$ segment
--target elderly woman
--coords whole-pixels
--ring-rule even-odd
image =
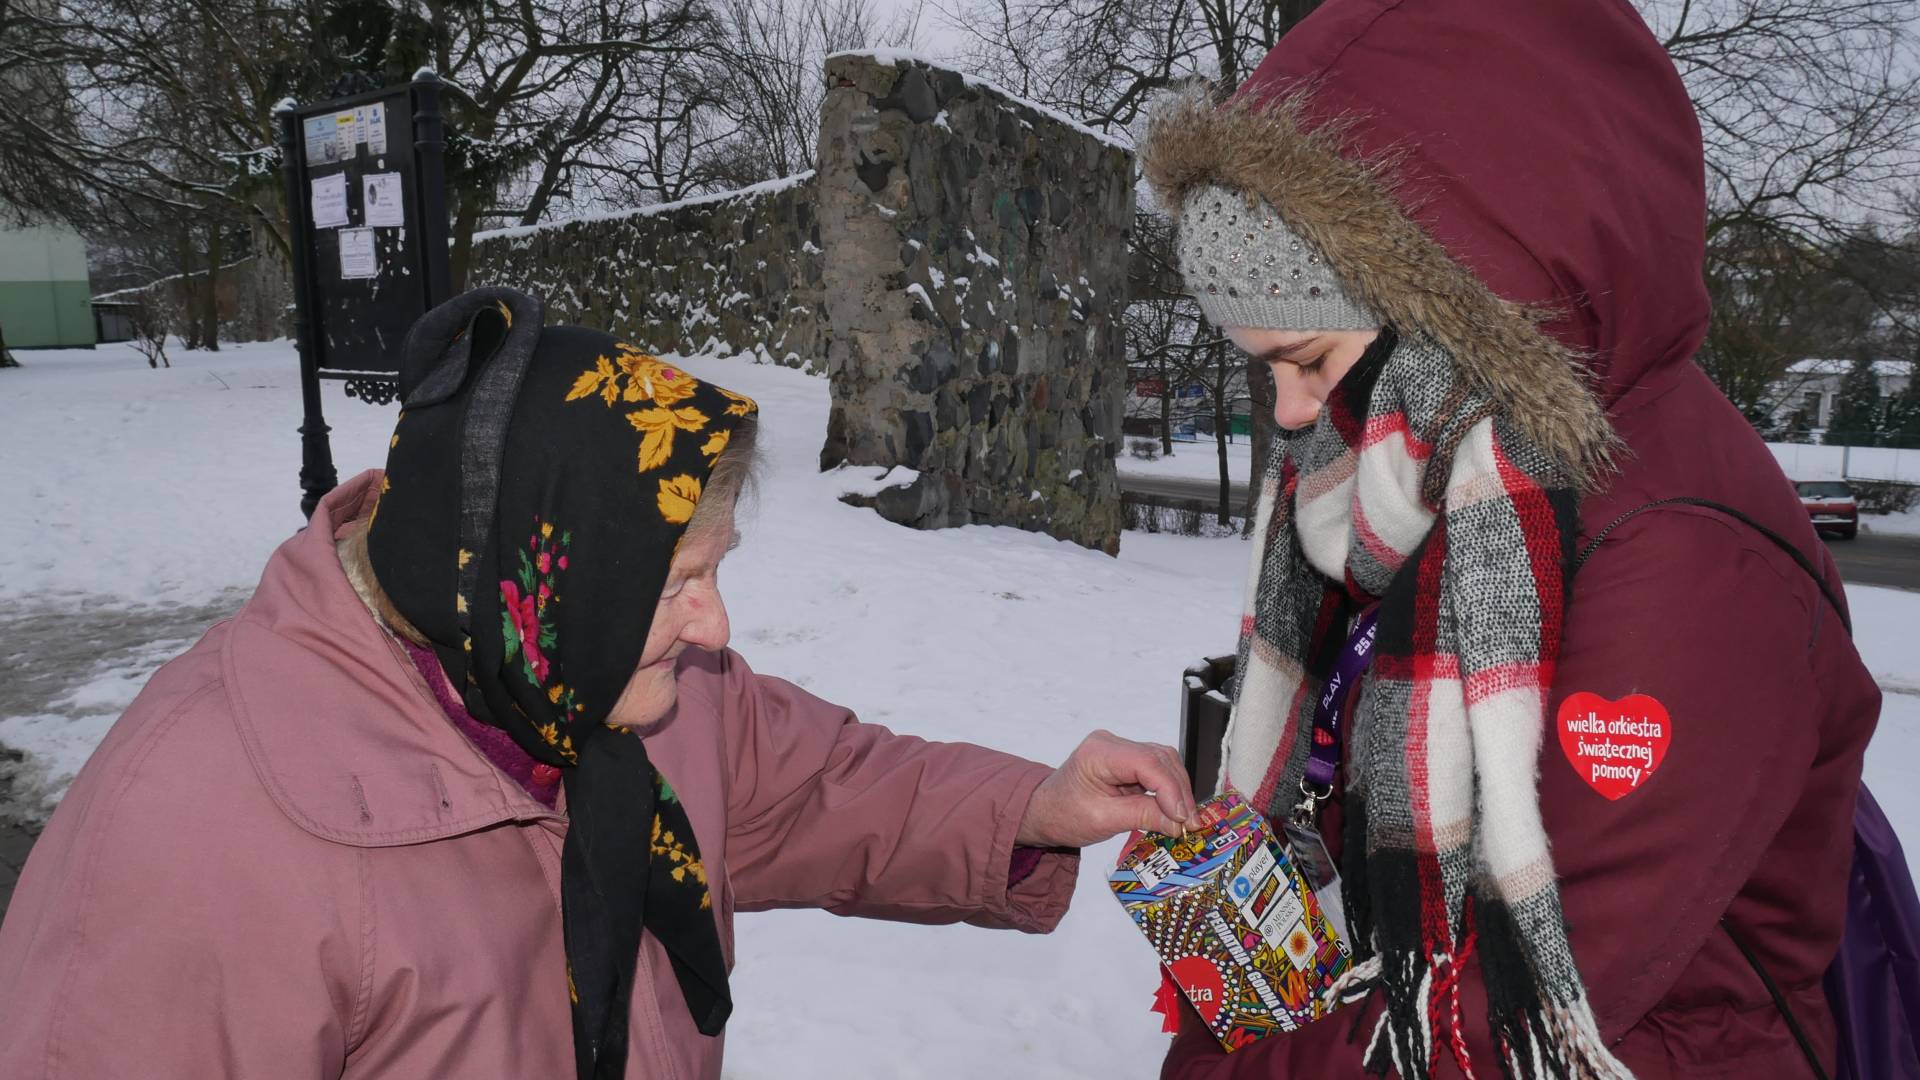
[[[1058,771],[982,748],[899,736],[750,668],[733,652],[715,573],[734,539],[733,504],[752,459],[755,404],[592,330],[543,326],[540,302],[496,288],[467,294],[430,313],[408,338],[401,376],[404,405],[384,475],[369,472],[326,497],[309,527],[280,548],[246,607],[156,674],[77,779],[31,857],[0,936],[0,1075],[11,1077],[718,1077],[736,911],[799,906],[894,920],[1049,931],[1065,913],[1081,846],[1137,826],[1171,830],[1191,812],[1191,794],[1171,750],[1093,734]]]

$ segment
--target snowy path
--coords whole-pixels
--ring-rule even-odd
[[[785,676],[878,722],[928,737],[972,740],[1055,762],[1094,726],[1142,739],[1173,740],[1183,665],[1233,644],[1247,547],[1239,541],[1127,534],[1119,560],[1015,530],[982,528],[916,533],[835,501],[850,477],[815,472],[828,386],[790,370],[708,357],[687,366],[763,402],[767,469],[758,504],[744,519],[745,542],[723,568],[737,648],[761,671]],[[0,609],[0,743],[29,753],[16,779],[33,797],[53,796],[152,669],[243,598],[272,548],[297,526],[298,400],[291,349],[279,344],[176,357],[177,369],[152,373],[126,349],[26,354],[27,369],[0,373],[0,461],[0,501],[13,512],[0,523],[12,587]],[[738,1080],[832,1077],[1151,1077],[1166,1043],[1148,1009],[1157,980],[1153,957],[1104,887],[1115,844],[1089,850],[1074,910],[1051,937],[840,920],[814,911],[742,916],[727,1075]],[[1920,754],[1920,594],[1850,588],[1867,662],[1890,692],[1868,778],[1920,851],[1920,789],[1908,777]],[[382,459],[393,411],[349,401],[327,388],[342,477]]]

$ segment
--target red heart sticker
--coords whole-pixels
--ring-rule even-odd
[[[1191,956],[1178,959],[1167,965],[1167,969],[1208,1026],[1212,1026],[1224,1003],[1224,986],[1220,971],[1211,959],[1203,956]]]
[[[1672,737],[1672,722],[1664,705],[1648,695],[1636,694],[1615,702],[1594,693],[1578,692],[1565,699],[1559,707],[1556,724],[1562,749],[1574,771],[1596,791],[1609,800],[1617,800],[1645,785],[1664,759]]]
[[[1163,965],[1160,970],[1161,981],[1155,995],[1155,999],[1150,1011],[1162,1016],[1162,1033],[1178,1034],[1180,1028],[1179,1013],[1182,991]]]

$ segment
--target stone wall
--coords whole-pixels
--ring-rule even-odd
[[[635,211],[483,233],[475,237],[469,285],[507,285],[546,297],[551,319],[596,326],[656,352],[692,353],[716,349],[757,354],[765,359],[814,371],[824,370],[821,228],[814,211],[812,173],[735,192],[648,207]]]
[[[919,473],[912,486],[881,491],[873,504],[892,520],[924,529],[975,523],[1019,526],[1108,551],[1117,550],[1121,513],[1115,466],[1126,383],[1121,315],[1126,301],[1126,237],[1133,211],[1133,161],[1126,147],[979,82],[907,55],[848,53],[828,58],[817,174],[636,211],[492,232],[476,237],[471,285],[505,284],[547,296],[554,318],[598,326],[658,352],[736,351],[830,375],[832,406],[821,465],[903,466]]]
[[[1126,146],[993,87],[906,54],[848,53],[827,58],[817,173],[681,202],[477,235],[468,284],[512,286],[547,297],[553,319],[597,326],[659,353],[740,352],[831,376],[831,408],[820,465],[903,467],[918,474],[910,486],[881,490],[872,503],[889,519],[920,528],[989,524],[1018,526],[1110,552],[1118,549],[1121,515],[1116,465],[1126,383],[1123,327],[1135,165]],[[253,260],[220,273],[221,318],[242,336],[285,332],[286,272],[277,261]],[[153,285],[185,294],[184,281]]]
[[[1126,300],[1126,239],[1134,207],[1132,155],[1121,145],[980,83],[906,55],[841,54],[828,59],[817,179],[832,407],[821,465],[905,466],[920,473],[913,486],[882,492],[875,502],[882,515],[920,528],[988,522],[1034,530],[1111,552],[1117,550],[1120,526],[1116,457],[1126,382],[1121,314]]]

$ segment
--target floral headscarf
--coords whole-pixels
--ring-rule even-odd
[[[665,946],[696,1026],[717,1035],[732,1010],[727,977],[698,844],[673,789],[651,764],[643,738],[609,722],[611,710],[639,663],[673,554],[722,450],[754,404],[600,332],[578,327],[543,327],[544,302],[509,289],[487,288],[459,296],[422,317],[404,343],[400,377],[403,406],[367,542],[375,576],[400,613],[425,635],[472,716],[505,731],[536,760],[561,768],[570,827],[563,848],[562,899],[577,1071],[582,1079],[624,1076],[630,999],[643,926]]]

